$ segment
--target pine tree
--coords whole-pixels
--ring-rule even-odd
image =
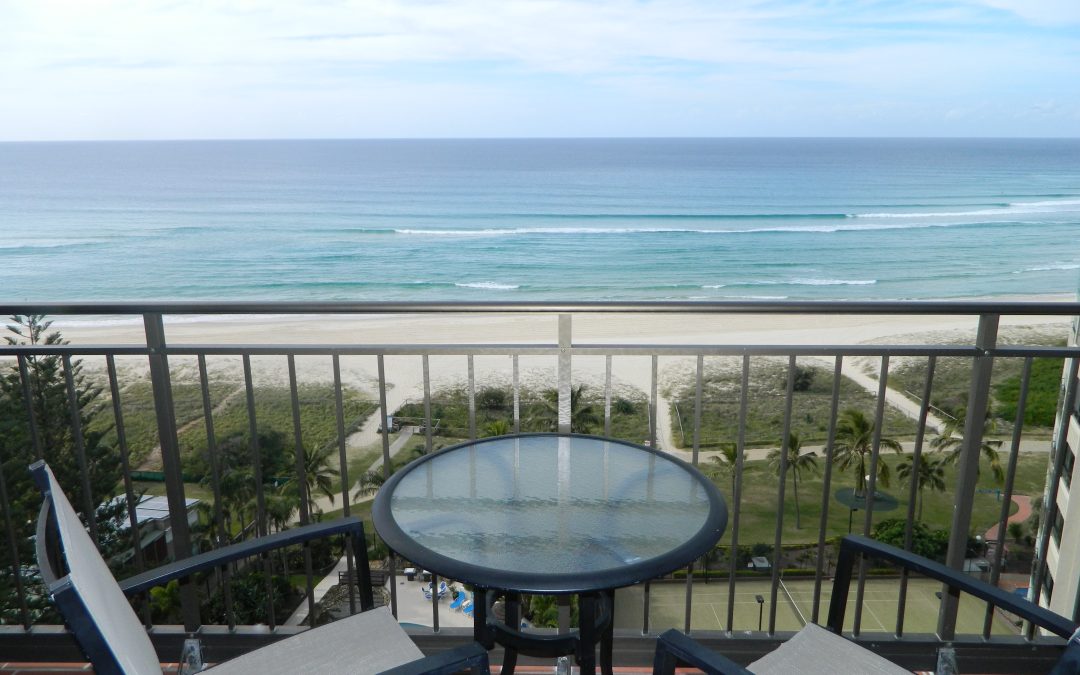
[[[86,504],[96,511],[113,496],[120,479],[119,456],[103,439],[109,428],[91,428],[91,420],[98,410],[102,390],[87,379],[78,360],[70,360],[70,374],[74,386],[77,418],[81,433],[90,494],[85,496],[63,357],[56,355],[34,355],[25,358],[33,419],[42,456],[49,464],[72,504],[87,523]],[[31,540],[42,499],[26,468],[37,459],[21,374],[17,362],[11,361],[0,367],[0,457],[10,508],[9,515],[19,543],[18,557],[21,565],[33,565]],[[41,315],[13,315],[6,327],[11,334],[4,339],[10,345],[58,346],[66,343],[59,331],[50,331],[52,322]],[[0,555],[0,565],[11,567],[11,550],[4,546]],[[15,606],[4,594],[5,606]]]

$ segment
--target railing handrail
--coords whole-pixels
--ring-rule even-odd
[[[576,313],[741,314],[867,314],[890,315],[963,315],[997,314],[1009,316],[1034,315],[1063,316],[1080,315],[1080,301],[1014,301],[1010,300],[918,301],[901,300],[879,301],[793,300],[731,300],[727,301],[698,301],[568,302],[546,301],[518,302],[369,302],[351,301],[279,302],[257,301],[204,302],[200,301],[160,302],[32,302],[0,304],[0,314],[99,315],[132,315],[155,314],[178,315],[205,314],[355,314],[530,313],[553,314]]]

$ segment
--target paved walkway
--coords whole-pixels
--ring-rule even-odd
[[[407,426],[391,444],[389,449],[389,453],[392,460],[408,442],[414,434],[414,428]],[[322,494],[316,501],[316,507],[324,512],[334,510],[338,508],[334,501]],[[380,456],[377,460],[370,465],[366,471],[370,471],[381,470],[383,463],[383,458]],[[374,496],[366,496],[356,499],[352,499],[349,503],[354,503],[370,500]],[[350,493],[359,488],[359,476],[355,478],[353,485],[349,489]],[[373,417],[377,418],[378,414]]]
[[[346,557],[342,557],[328,575],[319,581],[313,589],[315,602],[318,603],[331,588],[338,583],[338,572],[348,571]],[[300,625],[308,618],[308,603],[305,598],[297,608],[286,620],[283,625]]]
[[[1032,514],[1033,510],[1031,497],[1024,495],[1012,495],[1012,501],[1018,506],[1018,510],[1007,519],[1006,525],[1016,522],[1025,522]],[[998,536],[998,525],[996,524],[984,534],[984,542],[996,541]]]

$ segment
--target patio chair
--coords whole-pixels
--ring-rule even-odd
[[[45,496],[37,524],[37,557],[43,581],[97,675],[162,675],[159,658],[150,639],[124,594],[141,592],[176,579],[285,546],[340,533],[351,533],[357,542],[364,542],[362,520],[349,518],[297,528],[186,558],[138,575],[118,584],[47,465],[39,461],[30,467],[35,480]],[[398,673],[451,673],[467,668],[486,675],[489,669],[486,650],[475,643],[426,659],[388,610],[374,609],[366,559],[360,562],[361,608],[368,611],[303,632],[209,668],[216,675],[313,672],[325,673],[375,673],[402,666]],[[180,661],[190,668],[202,668],[200,648],[189,639]]]
[[[846,639],[841,637],[854,561],[860,555],[888,561],[908,570],[943,582],[956,591],[965,592],[1015,614],[1041,628],[1068,639],[1062,656],[1052,671],[1052,675],[1080,672],[1080,626],[1073,622],[1029,601],[963,573],[903,550],[862,536],[848,535],[841,542],[826,628],[810,623],[778,648],[744,668],[730,659],[709,650],[677,630],[670,630],[659,636],[654,659],[654,675],[672,675],[678,664],[688,664],[710,675],[743,675],[798,672],[804,674],[848,672],[871,673],[911,673],[906,670]]]
[[[450,609],[457,610],[465,603],[467,595],[466,591],[460,591],[458,595],[452,602],[450,605]]]

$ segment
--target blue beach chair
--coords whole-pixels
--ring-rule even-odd
[[[462,607],[465,602],[468,594],[463,591],[458,594],[458,595],[452,602],[450,605],[450,609],[456,610]]]

